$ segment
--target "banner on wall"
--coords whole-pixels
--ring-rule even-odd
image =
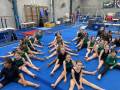
[[[106,0],[108,1],[104,1],[103,4],[103,8],[120,8],[120,0]]]

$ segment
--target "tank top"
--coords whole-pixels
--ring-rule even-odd
[[[117,62],[117,57],[115,57],[117,56],[113,57],[110,55],[108,55],[106,59],[105,63],[109,65],[115,65]]]
[[[106,59],[109,53],[109,49],[108,52],[105,52],[105,48],[104,51],[101,57],[103,58],[101,59]]]
[[[13,63],[17,68],[18,66],[18,68],[24,64],[24,63],[22,59],[22,58],[18,60],[15,58],[13,59]]]
[[[66,59],[67,53],[65,52],[64,54],[60,53],[58,54],[58,58],[60,63],[64,63],[62,62]]]
[[[83,42],[85,46],[86,44],[87,46],[88,39],[89,38],[85,37]]]
[[[76,72],[74,68],[73,67],[75,79],[78,84],[80,85],[80,81],[81,73],[82,69],[81,68],[80,72]],[[74,78],[72,77],[71,75],[72,79]]]
[[[66,61],[65,60],[66,64],[66,71],[71,72],[72,67],[73,69],[73,64],[71,59],[70,62]]]
[[[90,47],[93,47],[95,43],[95,41],[91,41],[90,43]]]
[[[99,45],[98,48],[97,52],[98,51],[99,54],[104,48],[104,47]]]

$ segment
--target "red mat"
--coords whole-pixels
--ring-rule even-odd
[[[37,31],[38,30],[33,30],[31,31],[24,32],[22,33],[26,36],[33,36]]]

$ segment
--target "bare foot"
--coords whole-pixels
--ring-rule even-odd
[[[35,78],[38,76],[34,75],[31,77]]]
[[[38,88],[41,86],[39,84],[34,84],[36,85],[33,87]]]
[[[40,71],[40,68],[35,69],[38,71]]]
[[[51,72],[50,75],[53,76],[54,74],[54,72]]]
[[[50,64],[46,65],[49,67],[50,67]]]
[[[85,61],[88,57],[86,56],[84,57]]]
[[[51,84],[51,87],[54,88],[57,86],[55,84]]]

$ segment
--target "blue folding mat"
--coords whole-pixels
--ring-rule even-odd
[[[51,61],[55,59],[55,57],[52,58],[43,62],[35,60],[32,60],[35,65],[41,68],[42,69],[38,72],[39,71],[35,71],[30,68],[28,69],[37,75],[39,77],[36,79],[34,79],[24,73],[25,79],[33,82],[38,83],[40,84],[40,88],[26,87],[23,86],[16,83],[12,83],[8,85],[1,89],[2,90],[67,90],[69,89],[70,79],[70,75],[68,75],[67,80],[67,81],[65,84],[63,81],[54,89],[52,89],[50,85],[55,81],[62,71],[63,69],[62,67],[56,72],[54,76],[50,76],[50,73],[54,66],[53,64],[49,69],[47,66],[47,64]],[[100,81],[98,80],[97,79],[98,74],[93,76],[91,75],[85,75],[84,78],[93,83],[105,89],[106,90],[120,90],[120,71],[118,70],[112,70],[108,72]],[[81,60],[86,67],[84,68],[89,71],[94,71],[97,67],[98,63],[98,59],[95,59],[89,62],[87,62],[84,60],[85,52],[86,54],[86,49],[82,49],[77,57],[73,56],[73,60]],[[78,28],[77,26],[70,26],[70,27],[64,30],[61,30],[62,35],[64,40],[71,42],[69,46],[74,50],[76,49],[75,46],[76,45],[72,42],[71,41],[76,35]],[[37,55],[42,58],[49,55],[48,50],[49,50],[48,45],[48,43],[52,41],[54,38],[54,33],[52,33],[44,35],[42,41],[44,45],[44,48],[39,49],[42,50],[44,53],[44,55]],[[15,47],[19,44],[17,43],[15,43],[2,47],[0,47],[0,56],[6,55],[9,52],[15,49],[13,48]],[[90,30],[92,31],[88,31],[90,37],[91,36],[96,35],[96,33],[98,32]],[[83,85],[85,90],[93,90],[92,88],[85,85]],[[3,59],[0,58],[0,62],[3,62]],[[77,90],[77,87],[75,87],[74,90]],[[2,67],[3,66],[0,66],[0,70]]]

